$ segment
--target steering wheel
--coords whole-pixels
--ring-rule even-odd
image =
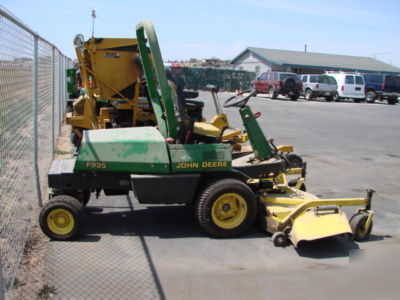
[[[224,103],[224,107],[239,107],[241,108],[245,106],[251,97],[255,96],[257,92],[256,91],[255,89],[249,89],[238,93],[235,95],[227,99]],[[238,98],[242,95],[246,93],[249,93],[249,95],[248,95],[243,98]],[[233,99],[237,99],[237,100],[232,102]]]

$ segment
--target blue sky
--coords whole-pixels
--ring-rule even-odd
[[[208,0],[196,1],[168,0],[164,1],[148,0],[98,0],[1,0],[1,4],[19,18],[32,29],[57,46],[63,53],[72,58],[75,56],[72,40],[77,33],[82,33],[86,38],[90,37],[92,29],[92,20],[90,16],[92,8],[97,8],[97,18],[95,22],[95,37],[135,37],[135,25],[142,20],[149,19],[153,21],[157,32],[164,60],[184,60],[192,57],[199,58],[217,57],[231,60],[248,46],[266,48],[303,51],[306,43],[310,52],[365,56],[373,56],[382,61],[400,67],[400,0],[375,0],[353,1],[349,0],[321,1],[237,0]]]

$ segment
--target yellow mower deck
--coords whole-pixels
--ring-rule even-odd
[[[322,199],[314,195],[299,189],[304,180],[299,179],[296,187],[291,187],[287,185],[285,174],[282,174],[275,180],[281,183],[276,184],[273,189],[262,192],[260,196],[260,212],[258,220],[259,224],[268,232],[274,234],[272,239],[276,246],[283,246],[288,238],[296,248],[301,241],[311,241],[333,236],[345,234],[353,235],[353,238],[360,241],[368,238],[372,227],[372,223],[373,211],[370,209],[373,190],[367,190],[367,198],[342,198]],[[349,222],[346,215],[340,208],[344,206],[364,206],[364,208],[358,209]]]

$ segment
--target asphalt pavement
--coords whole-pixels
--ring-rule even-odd
[[[249,104],[253,110],[262,113],[258,121],[268,137],[274,138],[276,144],[293,144],[296,152],[308,162],[307,191],[325,197],[365,197],[367,187],[376,189],[371,208],[375,211],[373,232],[369,241],[356,243],[344,237],[336,237],[305,244],[296,249],[292,246],[281,248],[274,247],[268,234],[255,227],[246,235],[232,239],[214,239],[206,235],[196,222],[191,207],[181,206],[148,206],[139,204],[132,195],[94,198],[88,203],[89,221],[82,239],[72,242],[51,242],[48,256],[46,280],[58,290],[54,298],[71,299],[247,299],[361,299],[392,298],[391,289],[400,289],[384,278],[398,278],[399,272],[389,275],[387,267],[379,271],[380,264],[365,263],[358,253],[376,253],[383,261],[398,262],[400,257],[400,170],[400,105],[335,102],[278,99],[272,100],[263,95],[250,99]],[[205,102],[204,114],[209,120],[215,113],[211,96],[202,91],[199,98]],[[232,125],[241,128],[241,121],[237,108],[225,108]],[[220,93],[220,101],[227,99],[230,94]],[[352,208],[344,210],[351,216]],[[364,275],[374,273],[367,280]],[[395,273],[396,268],[388,268]]]

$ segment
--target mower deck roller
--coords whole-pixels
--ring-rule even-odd
[[[51,238],[58,240],[70,240],[80,236],[86,217],[85,207],[93,192],[97,197],[102,191],[106,195],[125,195],[133,191],[138,201],[145,204],[193,204],[197,221],[204,231],[212,236],[221,238],[238,236],[248,231],[257,219],[263,224],[265,230],[273,233],[274,244],[283,245],[289,238],[296,247],[300,241],[317,239],[338,234],[353,234],[355,240],[367,239],[372,229],[371,190],[366,199],[320,199],[305,191],[306,164],[298,156],[291,154],[293,146],[275,146],[272,139],[267,139],[255,116],[247,103],[256,94],[254,90],[243,91],[225,101],[224,108],[237,107],[247,134],[250,145],[247,151],[234,151],[234,144],[222,137],[223,130],[218,138],[203,136],[202,130],[195,131],[195,121],[184,118],[186,105],[177,105],[183,98],[168,83],[156,35],[151,22],[147,21],[137,25],[137,42],[150,102],[153,109],[157,127],[137,127],[91,130],[84,131],[81,144],[75,159],[53,161],[48,176],[48,181],[51,191],[49,200],[41,211],[39,220],[43,232]],[[343,206],[363,206],[349,222],[339,209]],[[216,97],[212,93],[220,120],[211,125],[217,127],[225,122]],[[286,176],[301,175],[288,183]]]

